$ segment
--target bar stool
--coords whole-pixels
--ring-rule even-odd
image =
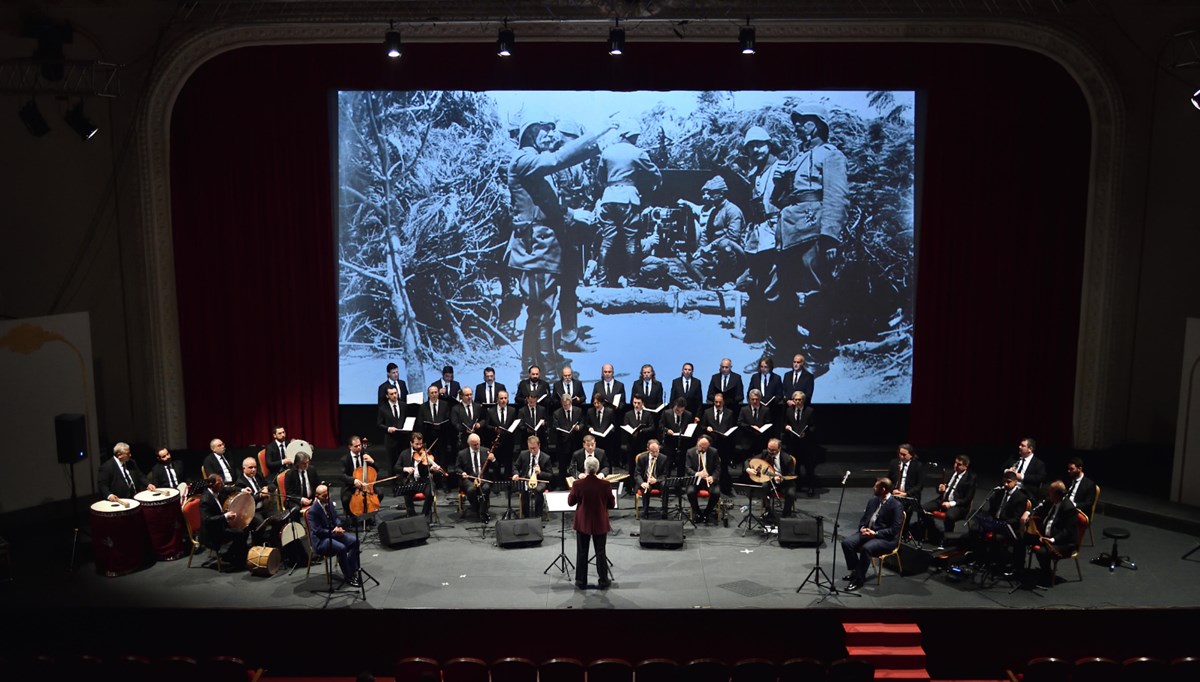
[[[1109,527],[1102,530],[1102,537],[1114,540],[1111,552],[1100,555],[1092,559],[1091,563],[1098,565],[1107,565],[1112,573],[1118,565],[1133,570],[1137,570],[1136,564],[1130,560],[1130,556],[1123,556],[1119,554],[1118,542],[1129,538],[1131,534],[1128,529],[1117,527]]]

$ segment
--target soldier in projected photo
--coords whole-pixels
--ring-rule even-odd
[[[619,140],[605,148],[601,154],[598,178],[604,185],[604,191],[598,203],[597,214],[600,226],[600,244],[598,258],[597,278],[601,286],[620,287],[622,277],[627,277],[633,268],[639,247],[638,240],[639,227],[637,218],[642,202],[642,192],[653,192],[662,182],[661,172],[645,151],[636,145],[641,131],[636,123],[626,121],[620,125]]]
[[[743,176],[750,188],[750,198],[745,208],[746,230],[745,248],[749,267],[749,278],[746,289],[748,296],[743,340],[747,343],[768,342],[763,354],[771,355],[776,348],[771,340],[767,338],[767,312],[772,304],[779,300],[779,283],[776,265],[779,209],[771,200],[775,187],[775,170],[780,160],[772,153],[773,143],[767,130],[759,126],[752,126],[746,131],[742,145],[746,166],[742,170]]]
[[[553,176],[566,217],[566,228],[562,235],[562,272],[558,313],[560,324],[558,346],[561,351],[580,352],[595,349],[585,344],[578,326],[578,298],[576,289],[583,277],[586,255],[595,240],[595,215],[587,209],[593,205],[593,198],[590,194],[592,173],[587,163],[578,163],[557,171]],[[577,140],[583,133],[582,127],[574,121],[563,119],[557,122],[555,131],[558,137],[556,150]]]
[[[701,187],[703,205],[698,205],[683,199],[678,199],[679,206],[689,208],[697,218],[703,221],[704,227],[700,232],[700,244],[693,256],[693,271],[705,288],[718,288],[736,281],[744,269],[745,254],[742,246],[745,224],[743,211],[727,198],[728,185],[722,176],[714,176]]]

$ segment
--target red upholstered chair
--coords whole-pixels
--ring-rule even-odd
[[[827,679],[831,682],[868,682],[874,679],[875,665],[865,659],[844,658],[832,662],[828,670]]]
[[[774,662],[766,659],[756,658],[742,660],[735,663],[731,670],[730,681],[735,682],[776,682],[778,674],[778,669]]]
[[[778,677],[779,682],[810,682],[825,679],[825,666],[820,660],[813,658],[802,658],[787,659],[780,667]]]
[[[631,663],[623,659],[607,658],[594,661],[587,666],[587,682],[632,682],[634,675],[634,669]]]
[[[285,481],[286,471],[281,471],[276,477],[276,484],[277,488],[276,501],[277,508],[281,511],[287,508],[287,501]]]
[[[639,520],[642,507],[641,500],[642,500],[643,492],[642,488],[639,485],[635,490],[635,520]],[[652,489],[649,490],[649,495],[653,498],[658,499],[665,493],[660,489]]]
[[[192,560],[197,550],[203,548],[200,538],[200,529],[202,521],[200,509],[201,505],[199,496],[187,499],[183,504],[182,511],[191,546],[191,551],[189,556],[188,567],[192,566]],[[220,555],[217,548],[209,547],[210,558],[215,557],[218,572],[221,571]]]
[[[489,667],[491,675],[491,682],[537,682],[538,666],[530,659],[518,657],[505,657],[492,662]]]
[[[710,492],[705,489],[698,489],[697,492],[698,504],[702,507],[705,505],[700,502],[705,501],[710,497]],[[713,521],[719,522],[721,518],[721,505],[718,504],[713,507],[714,515]],[[689,507],[689,520],[694,522],[693,513]]]
[[[414,656],[397,659],[395,669],[395,682],[423,682],[427,679],[440,679],[440,668],[437,660],[425,657]]]
[[[660,658],[644,660],[635,666],[635,681],[640,682],[677,682],[682,679],[680,674],[679,665],[675,660]]]
[[[1074,560],[1077,570],[1078,581],[1082,581],[1082,573],[1078,559],[1081,546],[1085,535],[1088,531],[1089,525],[1088,517],[1084,512],[1077,510],[1078,518],[1078,528],[1076,537],[1075,550],[1070,554],[1052,558],[1052,584],[1056,581],[1057,573],[1057,567],[1060,561],[1066,559],[1070,559]],[[1030,552],[1027,561],[1027,566],[1032,566],[1034,552]],[[1034,549],[1038,549],[1039,545],[1033,545]]]
[[[583,664],[580,660],[571,658],[552,658],[540,664],[538,670],[538,682],[585,682],[585,669]]]
[[[1066,682],[1070,679],[1073,668],[1073,664],[1068,660],[1051,657],[1039,657],[1030,660],[1025,664],[1022,682]]]
[[[692,660],[684,664],[681,669],[681,679],[691,682],[728,682],[730,674],[729,667],[723,660],[712,658],[701,658]]]
[[[258,464],[260,475],[265,477],[269,475],[269,470],[267,466],[266,449],[261,449],[256,455],[256,459]]]
[[[442,665],[442,682],[489,682],[489,672],[487,663],[481,659],[466,657],[460,657],[446,660]]]

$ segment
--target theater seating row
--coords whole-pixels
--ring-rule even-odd
[[[1134,657],[1120,661],[1103,657],[1084,657],[1073,661],[1065,658],[1041,657],[1028,660],[1020,676],[1009,674],[1014,679],[1020,678],[1024,682],[1193,682],[1200,679],[1200,657],[1183,657],[1168,661],[1164,659],[1147,657]]]

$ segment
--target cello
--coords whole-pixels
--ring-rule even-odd
[[[374,486],[378,481],[378,475],[375,467],[369,465],[366,459],[367,455],[365,451],[368,443],[364,437],[361,441],[364,450],[363,465],[355,469],[352,476],[363,483],[363,487],[350,498],[349,511],[354,516],[360,516],[378,511],[381,505],[378,494],[374,490]]]

